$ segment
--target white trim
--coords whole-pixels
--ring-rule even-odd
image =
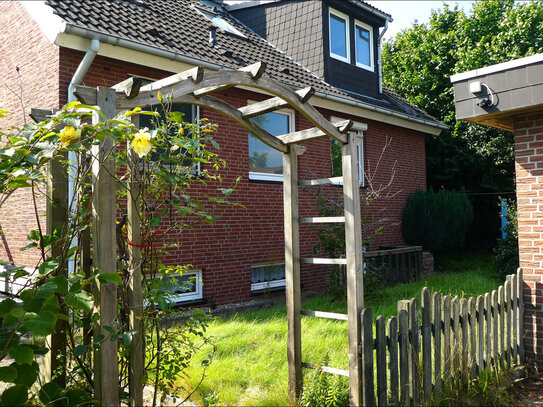
[[[172,302],[180,303],[189,301],[198,300],[203,298],[202,270],[192,270],[183,273],[181,277],[195,275],[195,292],[189,292],[171,296]],[[176,276],[172,274],[173,278]]]
[[[374,57],[373,34],[373,27],[367,24],[355,19],[355,29],[354,33],[355,45],[355,60],[356,66],[370,71],[374,73]],[[369,53],[370,65],[366,65],[362,63],[358,62],[356,51],[357,49],[357,43],[358,37],[356,31],[357,27],[363,28],[369,32]]]
[[[464,80],[484,75],[500,72],[505,70],[512,69],[525,66],[536,63],[543,62],[543,53],[534,55],[497,64],[488,66],[481,68],[456,74],[451,76],[450,81],[453,83]]]
[[[334,9],[329,7],[328,23],[329,29],[329,46],[330,56],[335,59],[348,63],[351,63],[350,48],[351,41],[350,40],[350,31],[349,16]],[[346,57],[333,53],[332,48],[332,42],[331,19],[331,15],[332,15],[345,21],[345,25]]]
[[[281,279],[277,280],[266,281],[257,283],[251,283],[251,291],[264,290],[272,288],[285,287],[286,285],[286,279]],[[251,266],[251,279],[252,277],[252,269],[257,268],[264,267],[277,266],[281,266],[285,267],[285,262],[270,262],[272,263],[255,264]],[[286,268],[285,271],[286,273]]]
[[[355,121],[352,127],[351,132],[356,132],[363,141],[357,146],[359,167],[358,166],[359,179],[359,183],[361,187],[365,187],[365,175],[364,171],[365,167],[364,158],[365,154],[364,149],[364,134],[363,132],[367,130],[368,124]],[[344,118],[340,118],[335,116],[331,116],[331,121],[337,121],[344,120]],[[337,182],[332,185],[342,186],[344,182]]]
[[[252,180],[268,181],[283,182],[283,174],[276,174],[259,172],[255,172],[249,171],[249,179]],[[282,114],[288,116],[289,120],[289,130],[288,128],[289,133],[295,132],[295,111],[290,109],[279,109],[269,113],[275,113]],[[248,104],[256,103],[257,102],[249,100]],[[271,149],[273,147],[268,147]]]

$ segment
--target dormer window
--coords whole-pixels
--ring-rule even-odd
[[[329,10],[329,26],[330,34],[329,32],[330,44],[330,55],[334,58],[350,64],[350,43],[349,16],[331,8]]]
[[[373,55],[373,32],[372,27],[357,20],[355,20],[355,39],[356,61],[356,65],[362,68],[372,71],[374,70]]]

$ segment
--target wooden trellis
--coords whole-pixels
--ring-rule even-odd
[[[216,72],[205,72],[201,66],[143,86],[137,80],[129,79],[111,88],[75,86],[74,93],[84,104],[98,105],[109,119],[117,110],[130,109],[156,104],[158,92],[171,96],[174,103],[194,104],[220,112],[234,121],[269,146],[283,153],[284,214],[286,293],[288,332],[289,392],[294,399],[300,398],[302,387],[302,367],[313,367],[310,363],[302,364],[301,343],[301,315],[348,320],[349,340],[349,370],[345,371],[328,367],[321,367],[325,371],[349,376],[351,404],[362,405],[362,361],[360,353],[361,336],[360,313],[363,307],[362,245],[358,161],[357,147],[361,141],[359,134],[348,132],[353,123],[349,120],[332,123],[324,118],[308,101],[314,93],[313,87],[295,91],[275,80],[263,76],[265,69],[265,63],[258,63],[236,70],[224,70]],[[94,208],[94,230],[93,241],[95,257],[93,264],[103,273],[116,271],[115,244],[111,231],[115,229],[114,179],[105,154],[111,150],[111,140],[106,138],[95,153],[96,160],[93,164]],[[348,311],[347,315],[301,310],[300,263],[315,264],[345,264],[347,269]],[[132,405],[143,405],[141,380],[144,364],[144,348],[141,319],[143,302],[141,291],[141,271],[139,267],[139,250],[130,249],[130,257],[132,277],[129,289],[130,315],[130,329],[137,331],[131,346],[129,385]],[[342,143],[343,177],[328,178],[315,180],[299,180],[297,158],[306,149],[299,143],[323,137],[330,137]],[[346,259],[313,258],[300,259],[299,223],[328,223],[345,222],[346,244]],[[343,182],[345,217],[321,217],[299,218],[298,213],[298,186],[324,185]],[[95,392],[101,405],[118,405],[118,366],[116,343],[108,342],[95,357]],[[287,107],[296,109],[316,127],[274,137],[250,118],[257,115],[281,109]],[[270,99],[239,108],[210,95],[235,86],[249,87],[273,95]],[[102,314],[99,327],[95,327],[95,334],[101,333],[106,325],[111,326],[116,317],[116,289],[113,283],[98,283],[99,305]],[[137,242],[139,238],[139,220],[134,199],[128,203],[128,231],[131,241]],[[137,171],[132,171],[128,197],[138,197]]]

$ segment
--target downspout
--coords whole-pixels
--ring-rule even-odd
[[[91,38],[89,48],[86,53],[75,72],[68,86],[68,93],[67,97],[68,103],[75,101],[74,88],[82,82],[99,50],[100,44],[99,40]],[[72,163],[69,168],[68,177],[68,202],[77,202],[77,195],[75,189],[76,185],[75,180],[78,170],[78,157],[76,153],[71,150],[68,155],[68,161]],[[74,258],[68,260],[68,272],[72,274],[75,270]],[[74,237],[71,243],[71,247],[78,245],[77,237]]]
[[[378,72],[379,80],[379,92],[381,95],[382,91],[382,67],[381,46],[381,41],[388,28],[388,20],[385,20],[385,25],[383,31],[379,34],[378,39],[378,64],[379,74]]]

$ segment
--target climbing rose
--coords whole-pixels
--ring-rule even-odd
[[[149,133],[147,128],[144,128],[136,133],[131,143],[132,148],[137,154],[141,158],[148,154],[151,150],[153,146],[151,142],[152,135]]]
[[[66,146],[71,145],[74,141],[78,140],[81,134],[81,130],[79,129],[76,130],[74,127],[68,125],[64,129],[63,128],[59,134],[59,141],[65,145]]]

